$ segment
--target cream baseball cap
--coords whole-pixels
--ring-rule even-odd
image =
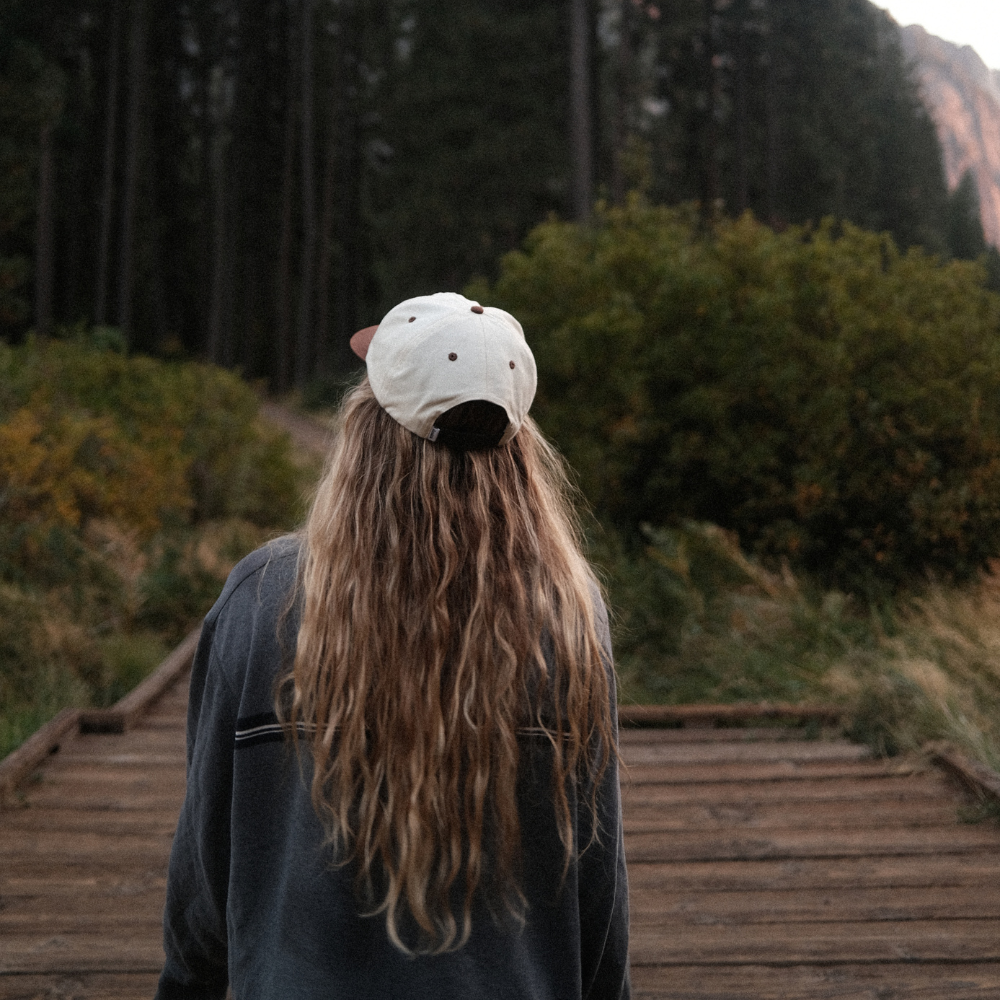
[[[462,403],[480,399],[502,407],[510,421],[499,442],[507,442],[519,431],[534,398],[537,382],[536,365],[519,322],[510,314],[495,307],[484,307],[460,294],[447,292],[408,299],[390,310],[378,325],[360,330],[351,339],[352,350],[366,362],[369,381],[378,402],[396,421],[423,439],[437,440],[436,420],[445,412]]]

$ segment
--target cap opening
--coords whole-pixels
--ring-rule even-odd
[[[509,424],[509,418],[503,407],[485,400],[471,400],[457,405],[439,415],[433,427],[439,432],[432,439],[455,450],[462,451],[486,450],[499,444]]]

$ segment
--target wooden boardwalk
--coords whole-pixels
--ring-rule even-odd
[[[1000,830],[995,822],[963,825],[956,816],[963,799],[937,770],[864,759],[864,749],[838,740],[797,741],[788,730],[688,729],[624,732],[626,839],[632,895],[633,993],[646,998],[741,1000],[855,998],[1000,999]],[[129,999],[152,996],[161,960],[160,925],[167,855],[184,787],[184,716],[187,684],[179,683],[136,728],[125,735],[72,735],[0,815],[0,998]]]

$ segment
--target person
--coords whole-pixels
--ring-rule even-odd
[[[170,857],[164,924],[165,961],[157,998],[272,998],[620,998],[629,996],[628,897],[619,790],[615,687],[606,612],[594,575],[582,555],[565,468],[527,414],[537,385],[534,359],[515,318],[452,293],[408,299],[351,340],[368,373],[345,397],[327,467],[302,531],[261,548],[237,565],[204,623],[189,686],[187,791]]]

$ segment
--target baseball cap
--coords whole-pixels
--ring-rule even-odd
[[[408,299],[391,309],[378,325],[358,331],[351,339],[352,350],[366,362],[370,385],[379,404],[399,423],[418,436],[433,441],[446,439],[436,421],[444,414],[465,403],[482,400],[504,410],[508,422],[498,443],[506,443],[518,432],[528,412],[537,386],[536,365],[519,321],[502,309],[485,307],[456,293],[445,292]]]

